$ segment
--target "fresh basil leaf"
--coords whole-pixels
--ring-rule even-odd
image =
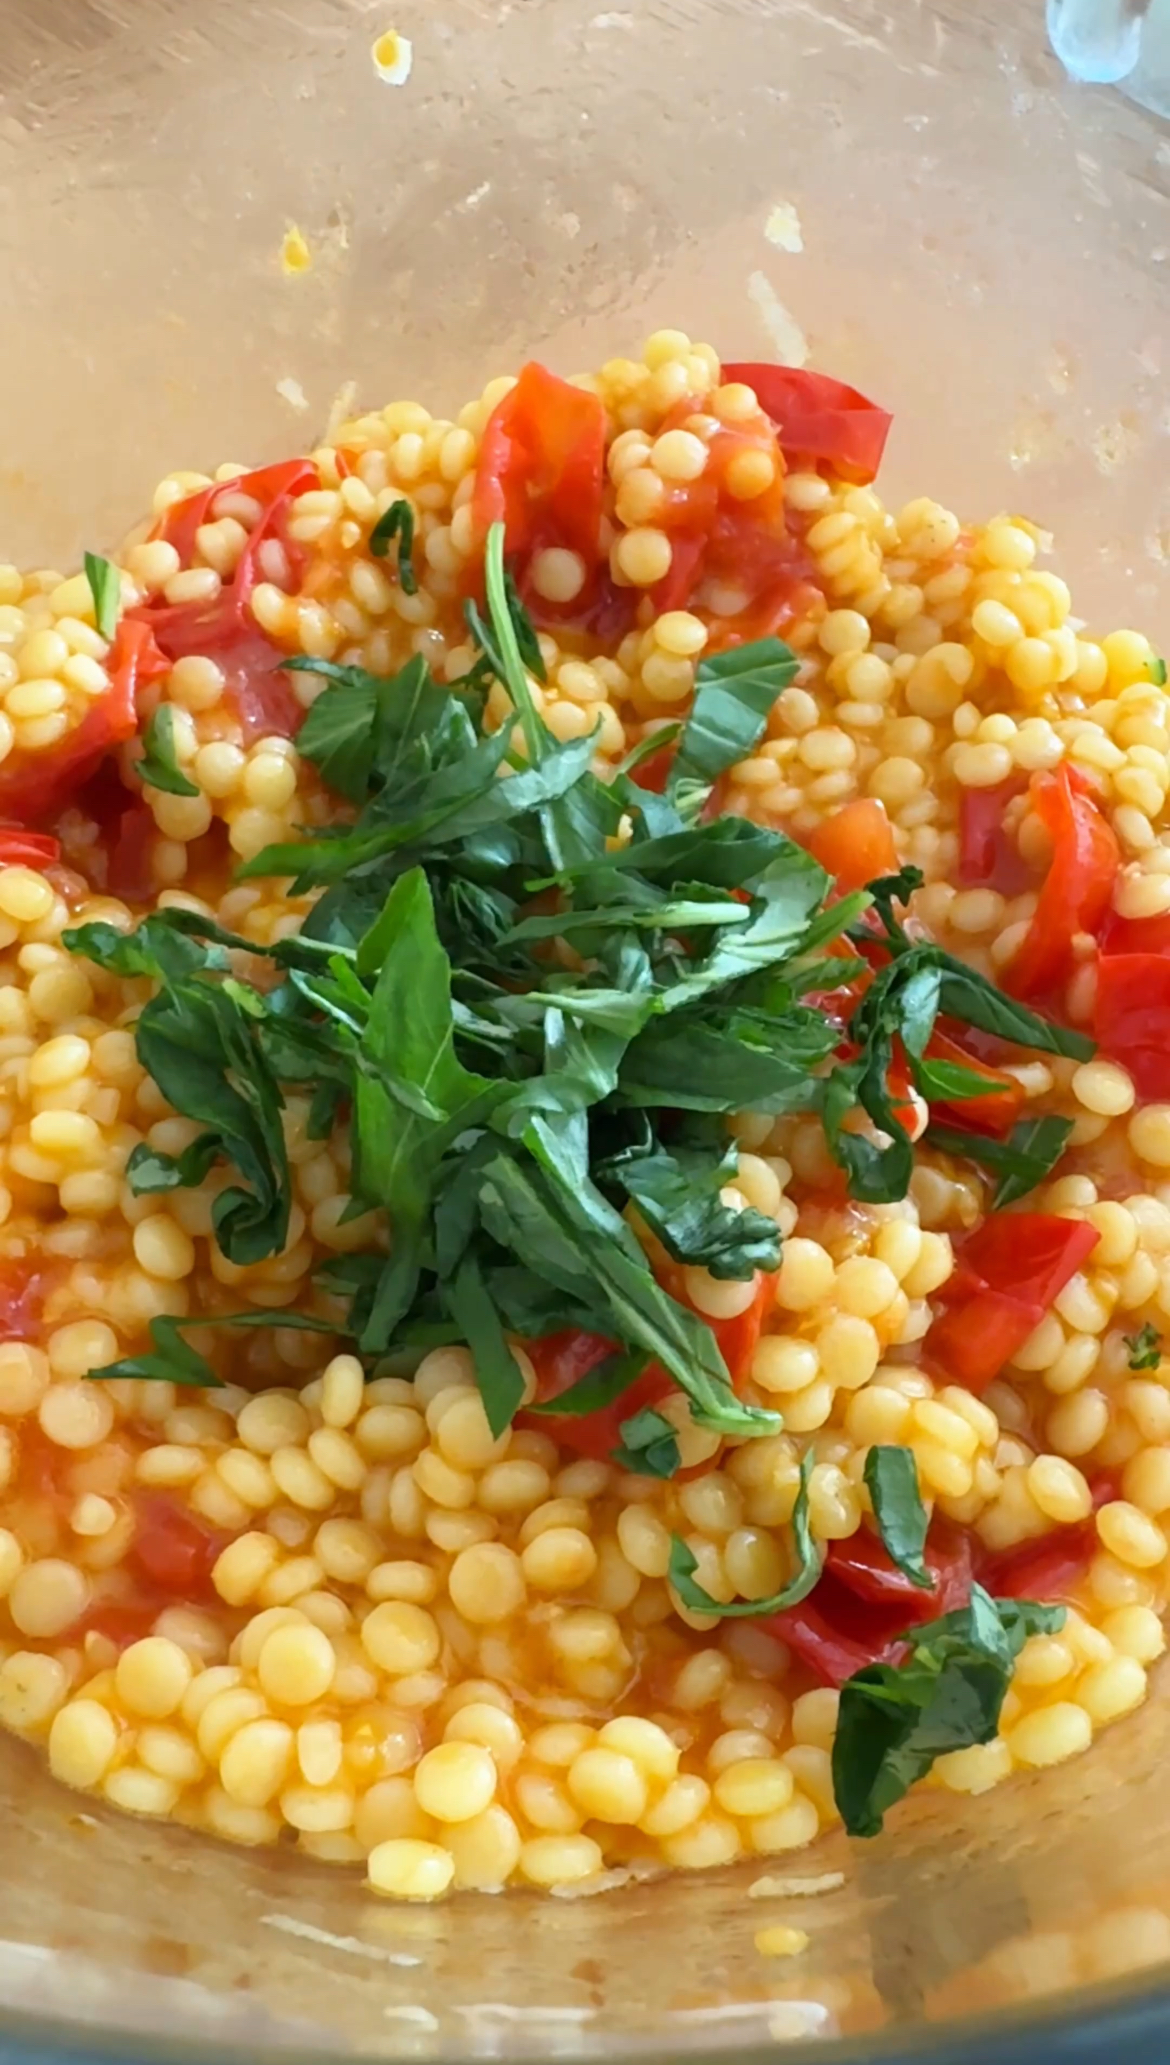
[[[373,736],[381,683],[379,678],[362,669],[304,656],[294,656],[283,663],[288,670],[310,673],[324,679],[327,685],[307,709],[297,736],[297,752],[315,766],[326,784],[355,804],[366,800],[374,765]]]
[[[973,1160],[997,1179],[991,1209],[998,1210],[1023,1198],[1059,1164],[1071,1133],[1073,1120],[1051,1115],[1018,1121],[1005,1140],[931,1124],[929,1141],[941,1150]]]
[[[126,1166],[126,1174],[130,1189],[135,1196],[197,1186],[202,1183],[220,1158],[221,1150],[220,1136],[216,1133],[208,1133],[200,1136],[176,1158],[142,1141],[132,1152]]]
[[[437,936],[431,892],[422,868],[414,868],[396,883],[377,926],[380,966],[361,1043],[354,1103],[355,1191],[388,1212],[394,1231],[394,1254],[386,1292],[378,1306],[379,1325],[389,1333],[409,1309],[417,1287],[423,1241],[442,1156],[493,1089],[487,1080],[464,1069],[455,1052],[450,962]],[[413,1110],[401,1092],[407,1087],[418,1093]]]
[[[148,977],[161,982],[177,980],[201,970],[227,969],[228,953],[217,944],[201,944],[174,922],[178,912],[152,913],[132,931],[125,931],[105,921],[97,921],[66,930],[61,937],[69,951],[90,960],[97,966],[122,977]]]
[[[226,991],[194,976],[170,982],[144,1008],[135,1026],[138,1058],[177,1112],[202,1126],[207,1142],[200,1152],[210,1155],[212,1138],[218,1155],[234,1164],[245,1184],[220,1191],[211,1209],[219,1246],[229,1260],[244,1266],[281,1251],[288,1236],[291,1184],[281,1119],[283,1098],[264,1051],[256,1020],[239,1006]]]
[[[481,1211],[485,1227],[502,1245],[519,1254],[582,1305],[597,1312],[596,1331],[613,1337],[659,1361],[689,1398],[696,1422],[722,1432],[747,1435],[776,1431],[779,1422],[776,1414],[746,1405],[735,1396],[712,1330],[667,1294],[655,1280],[633,1234],[587,1179],[582,1183],[567,1166],[557,1169],[558,1148],[539,1118],[528,1130],[542,1149],[543,1167],[521,1165],[514,1156],[500,1153],[485,1171],[481,1185]]]
[[[698,1561],[682,1537],[672,1536],[667,1578],[682,1604],[690,1611],[718,1618],[750,1618],[784,1611],[802,1602],[813,1591],[823,1571],[823,1557],[814,1540],[809,1519],[808,1487],[815,1458],[809,1449],[801,1460],[799,1488],[792,1518],[795,1571],[784,1587],[770,1598],[724,1603],[715,1600],[693,1580]]]
[[[888,939],[899,946],[909,946],[909,941],[900,919],[894,915],[894,903],[906,906],[917,889],[921,888],[925,879],[922,870],[913,866],[907,866],[892,875],[877,878],[867,883],[866,887]]]
[[[620,1185],[671,1258],[684,1265],[703,1267],[720,1280],[748,1280],[756,1270],[774,1272],[780,1264],[780,1236],[776,1221],[750,1207],[742,1210],[722,1202],[721,1189],[734,1183],[738,1156],[733,1143],[723,1154],[683,1148],[672,1151],[656,1142],[650,1151],[613,1157],[594,1170],[599,1180]]]
[[[680,1454],[676,1430],[668,1419],[654,1408],[648,1406],[620,1425],[621,1442],[612,1452],[614,1460],[631,1474],[667,1480],[675,1475],[680,1465]]]
[[[392,502],[374,525],[369,538],[369,551],[376,558],[387,558],[392,542],[398,539],[397,569],[399,584],[404,594],[414,597],[418,588],[413,562],[414,528],[414,509],[408,499],[400,497]]]
[[[839,1044],[840,1032],[818,1012],[798,1008],[766,1021],[746,1012],[715,1012],[699,1017],[653,1018],[632,1040],[621,1066],[619,1081],[622,1099],[645,1107],[730,1113],[747,1110],[778,1115],[818,1108],[824,1087],[814,1073]]]
[[[901,1638],[909,1652],[901,1663],[880,1662],[864,1667],[843,1685],[832,1755],[834,1796],[848,1834],[860,1836],[879,1834],[886,1813],[943,1754],[993,1740],[1016,1658],[1030,1634],[1057,1632],[1064,1623],[1066,1609],[1024,1601],[997,1601],[973,1583],[969,1605],[911,1630]]]
[[[100,637],[111,642],[116,635],[121,609],[121,577],[118,569],[108,560],[87,550],[84,555],[84,569],[94,606],[96,628]]]
[[[174,707],[168,703],[160,703],[147,724],[143,737],[143,754],[136,764],[136,771],[142,784],[176,796],[193,797],[200,794],[199,788],[178,767],[174,742]]]
[[[872,1445],[867,1453],[863,1474],[883,1545],[893,1564],[921,1589],[931,1590],[935,1580],[923,1560],[929,1520],[920,1495],[916,1462],[912,1450],[900,1445]]]
[[[800,664],[795,654],[778,639],[769,638],[744,644],[700,661],[696,671],[694,699],[680,738],[670,777],[671,794],[687,779],[710,785],[727,769],[749,755],[764,734],[769,713],[782,692],[795,678]]]
[[[1162,1336],[1152,1324],[1146,1322],[1135,1335],[1122,1337],[1128,1352],[1128,1367],[1133,1371],[1145,1371],[1158,1368],[1163,1358]]]
[[[474,1359],[477,1383],[491,1432],[497,1438],[507,1430],[524,1397],[524,1378],[508,1342],[478,1259],[469,1253],[464,1255],[449,1282],[444,1286],[443,1299]]]
[[[1149,663],[1149,678],[1153,684],[1164,687],[1167,685],[1167,662],[1163,657],[1153,656]]]
[[[1046,1019],[1033,1012],[960,961],[938,949],[913,949],[915,953],[928,951],[937,956],[942,979],[940,1005],[942,1012],[978,1029],[1025,1047],[1079,1060],[1090,1059],[1096,1051],[1096,1044],[1089,1036]]]
[[[242,1313],[188,1317],[158,1316],[148,1323],[153,1350],[90,1370],[90,1380],[135,1379],[172,1382],[180,1386],[212,1389],[225,1387],[209,1363],[182,1338],[185,1330],[208,1326],[239,1328],[277,1327],[335,1335],[338,1330],[333,1323],[282,1309],[255,1308]]]

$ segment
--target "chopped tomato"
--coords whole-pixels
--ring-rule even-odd
[[[606,412],[599,396],[561,379],[533,360],[523,367],[517,381],[492,412],[485,428],[478,458],[472,506],[477,533],[482,541],[493,523],[504,521],[507,554],[525,556],[545,546],[561,546],[579,552],[592,572],[599,555],[605,467]]]
[[[114,747],[133,735],[137,725],[137,691],[167,671],[167,663],[145,625],[128,615],[120,620],[109,658],[110,688],[92,702],[85,716],[58,746],[33,753],[15,750],[0,767],[0,809],[19,813],[22,819],[46,821],[61,811]]]
[[[892,829],[883,805],[870,799],[855,799],[822,821],[808,839],[808,850],[835,880],[837,891],[843,895],[863,887],[870,881],[897,871],[898,862]]]
[[[216,521],[220,501],[245,495],[261,509],[233,572],[211,601],[171,604],[158,600],[143,605],[132,614],[150,627],[161,651],[171,661],[193,653],[213,657],[224,671],[228,693],[249,739],[264,735],[293,736],[304,713],[279,666],[279,650],[256,625],[250,602],[257,583],[273,577],[269,555],[279,558],[277,585],[295,590],[304,569],[304,551],[290,535],[288,521],[295,498],[319,483],[318,470],[310,459],[292,459],[214,484],[166,510],[151,535],[173,545],[185,567],[190,564],[200,526]]]
[[[1030,786],[1031,803],[1052,839],[1052,861],[1025,939],[1004,972],[1003,986],[1024,999],[1047,994],[1072,971],[1074,935],[1096,932],[1105,917],[1120,862],[1120,852],[1114,832],[1090,795],[1085,779],[1065,763],[1053,772],[1034,776]]]
[[[723,365],[722,376],[725,382],[741,382],[752,387],[763,409],[777,426],[780,444],[790,465],[801,459],[824,465],[841,478],[860,485],[872,481],[878,472],[893,417],[852,387],[823,373],[763,362],[742,362]]]
[[[153,815],[145,802],[133,803],[119,815],[110,845],[107,881],[110,892],[131,903],[150,901],[158,891],[151,864],[157,829]]]
[[[142,1578],[162,1596],[194,1603],[211,1600],[216,1596],[211,1580],[211,1571],[228,1538],[211,1530],[196,1515],[161,1493],[137,1501],[135,1531],[128,1558]]]
[[[1142,919],[1126,919],[1111,908],[1106,914],[1099,936],[1100,955],[1157,955],[1170,954],[1170,913]]]
[[[864,1639],[841,1624],[848,1616],[849,1595],[822,1577],[813,1596],[798,1605],[753,1623],[782,1640],[792,1652],[823,1684],[840,1688],[855,1673],[883,1657],[890,1646],[884,1633]]]
[[[23,865],[40,870],[60,860],[60,842],[51,836],[29,832],[22,829],[0,827],[0,866]]]
[[[941,1294],[945,1306],[926,1337],[927,1354],[949,1377],[974,1392],[981,1391],[1033,1332],[1058,1295],[1094,1249],[1100,1236],[1089,1223],[1036,1212],[993,1214],[960,1246],[954,1273]]]
[[[310,459],[285,460],[210,486],[170,508],[162,515],[151,536],[173,545],[184,568],[190,565],[200,527],[217,520],[219,501],[245,496],[261,508],[233,573],[212,601],[170,604],[163,601],[148,602],[135,613],[151,626],[160,649],[171,660],[193,653],[216,655],[225,647],[234,647],[242,635],[258,635],[249,607],[252,591],[265,575],[263,547],[271,541],[280,547],[289,581],[296,581],[302,569],[304,553],[288,534],[288,517],[294,498],[320,483],[317,468]]]
[[[562,1447],[584,1456],[606,1460],[620,1443],[622,1423],[647,1407],[657,1405],[677,1387],[657,1362],[650,1364],[639,1379],[610,1404],[589,1414],[548,1416],[520,1413],[517,1424],[552,1434]],[[537,1399],[540,1404],[559,1397],[607,1358],[620,1352],[617,1344],[604,1337],[572,1329],[525,1344],[537,1375]],[[735,1386],[745,1377],[766,1316],[775,1297],[776,1274],[760,1273],[753,1302],[742,1313],[730,1319],[708,1321]],[[677,1278],[666,1284],[671,1293],[685,1303]]]
[[[959,801],[959,838],[958,881],[965,886],[990,886],[1006,896],[1016,896],[1034,885],[1035,879],[1006,828],[1004,820],[1007,807],[1027,786],[1023,777],[1014,777],[988,788],[962,788]]]
[[[1152,953],[1118,953],[1102,955],[1098,962],[1094,1030],[1101,1052],[1124,1068],[1132,1078],[1140,1096],[1157,1102],[1170,1098],[1170,957]]]
[[[988,1560],[981,1573],[980,1582],[994,1597],[1027,1598],[1042,1601],[1067,1600],[1082,1579],[1098,1544],[1094,1520],[1086,1520],[1021,1544]]]
[[[929,1620],[965,1604],[969,1596],[973,1568],[972,1543],[968,1531],[940,1516],[932,1517],[923,1559],[933,1581],[930,1589],[917,1586],[893,1562],[879,1537],[864,1527],[847,1539],[829,1543],[825,1569],[852,1593],[871,1604],[898,1609],[904,1625]]]

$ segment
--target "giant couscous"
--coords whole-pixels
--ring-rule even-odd
[[[801,1849],[834,1823],[871,1835],[914,1779],[964,1795],[1071,1756],[1142,1700],[1164,1640],[1170,1483],[1170,713],[1164,663],[1138,631],[1085,628],[1033,522],[1007,513],[971,527],[925,497],[892,512],[872,488],[890,418],[825,375],[743,364],[669,331],[571,382],[530,363],[445,421],[408,401],[353,419],[307,458],[163,479],[149,520],[79,573],[0,571],[0,1722],[39,1747],[61,1782],[128,1811],[360,1867],[378,1892],[425,1900],[453,1888],[578,1887]]]

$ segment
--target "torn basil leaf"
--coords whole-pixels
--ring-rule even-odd
[[[877,1662],[858,1671],[842,1687],[832,1758],[833,1793],[847,1833],[867,1837],[880,1833],[886,1812],[945,1754],[993,1740],[1016,1658],[1030,1635],[1059,1632],[1066,1617],[1064,1608],[1023,1600],[995,1600],[977,1584],[972,1584],[969,1604],[936,1620],[910,1629],[899,1639],[907,1650],[903,1662]]]
[[[176,796],[193,797],[200,794],[199,788],[179,769],[174,742],[174,707],[161,702],[147,724],[143,736],[143,754],[135,766],[142,784]]]
[[[801,1603],[814,1590],[823,1570],[823,1557],[812,1535],[809,1514],[808,1488],[815,1459],[810,1449],[801,1460],[798,1492],[792,1518],[792,1531],[795,1568],[788,1582],[775,1594],[765,1599],[723,1603],[715,1600],[693,1579],[698,1561],[685,1541],[675,1534],[672,1538],[667,1577],[680,1601],[688,1610],[718,1618],[752,1618],[784,1611]]]
[[[917,1468],[912,1451],[903,1445],[871,1445],[864,1466],[864,1482],[869,1493],[882,1544],[894,1565],[919,1588],[930,1590],[935,1582],[923,1559],[929,1519],[920,1495]]]

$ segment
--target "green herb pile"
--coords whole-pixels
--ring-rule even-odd
[[[528,676],[543,677],[539,646],[504,563],[502,526],[486,549],[486,613],[467,605],[479,660],[462,682],[440,687],[418,657],[391,680],[312,658],[283,663],[323,678],[297,747],[351,808],[347,821],[259,855],[239,872],[319,893],[300,934],[264,950],[183,909],[151,915],[129,934],[99,922],[66,933],[67,945],[103,968],[156,983],[136,1022],[137,1055],[171,1105],[200,1129],[179,1157],[140,1145],[126,1173],[138,1196],[199,1184],[218,1166],[233,1172],[213,1203],[214,1238],[231,1262],[248,1266],[280,1252],[288,1238],[291,1186],[282,1128],[284,1092],[310,1093],[313,1138],[347,1123],[353,1144],[352,1214],[381,1213],[385,1243],[326,1265],[319,1285],[348,1299],[348,1331],[371,1360],[457,1341],[470,1345],[490,1426],[502,1432],[522,1401],[522,1376],[508,1341],[581,1328],[615,1342],[614,1356],[559,1403],[581,1412],[611,1401],[655,1361],[687,1395],[697,1424],[741,1439],[779,1430],[779,1416],[737,1397],[711,1327],[658,1282],[630,1220],[632,1210],[674,1262],[737,1281],[779,1266],[781,1237],[772,1218],[722,1202],[737,1165],[726,1121],[738,1111],[817,1115],[854,1198],[884,1202],[906,1195],[915,1153],[888,1082],[899,1052],[927,1104],[985,1094],[983,1076],[926,1054],[938,1016],[1036,1050],[1085,1057],[1092,1043],[1029,1012],[937,946],[910,938],[897,912],[921,879],[912,869],[835,901],[827,873],[785,833],[711,810],[715,783],[755,747],[798,662],[779,640],[761,640],[701,661],[687,721],[658,731],[603,780],[593,769],[596,737],[558,743],[535,710]],[[1006,1143],[941,1129],[938,1144],[982,1161],[998,1178],[997,1204],[1021,1197],[1060,1158],[1067,1121],[1023,1123]],[[821,1569],[807,1520],[807,1467],[794,1521],[796,1575],[777,1599],[720,1607],[694,1584],[690,1551],[676,1541],[670,1575],[684,1604],[712,1614],[777,1612],[808,1595]],[[870,1487],[894,1561],[920,1584],[926,1524],[907,1451]],[[967,1630],[912,1634],[914,1682],[953,1677],[956,1641],[1003,1659],[1017,1626],[973,1603]],[[217,1381],[171,1319],[153,1323],[153,1351],[96,1373]],[[679,1461],[670,1421],[650,1410],[624,1422],[619,1456],[626,1466],[669,1476]],[[901,1771],[945,1732],[929,1698],[915,1697],[888,1729]],[[143,780],[184,795],[168,716],[159,715],[146,737]],[[409,505],[394,504],[371,543],[412,580]],[[494,679],[508,689],[523,739],[483,729],[485,691]],[[864,974],[870,978],[847,1029],[817,1003]],[[665,746],[674,748],[665,794],[639,784],[641,762]],[[257,987],[232,973],[238,950],[268,958],[270,980]],[[337,1325],[281,1312],[207,1323]],[[869,1708],[893,1699],[884,1680],[862,1673]],[[881,1784],[846,1825],[881,1814]]]

